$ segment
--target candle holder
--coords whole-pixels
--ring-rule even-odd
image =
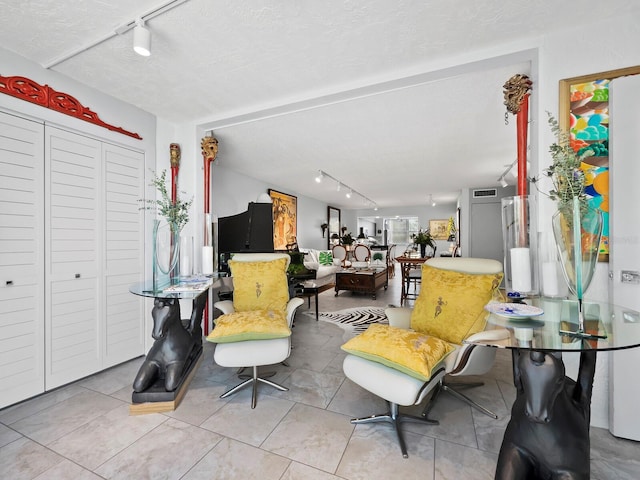
[[[537,245],[536,236],[531,231],[531,224],[530,219],[535,218],[533,214],[534,198],[525,194],[516,196],[503,198],[501,202],[502,208],[502,218],[504,257],[505,289],[509,296],[525,297],[537,294],[538,290],[537,273]]]

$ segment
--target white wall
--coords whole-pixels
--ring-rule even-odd
[[[544,37],[540,53],[540,62],[539,75],[533,89],[532,101],[536,103],[539,119],[534,119],[530,128],[538,130],[539,167],[540,171],[552,162],[547,147],[555,141],[546,121],[546,110],[558,116],[558,80],[631,66],[640,64],[640,32],[636,18],[621,17],[610,21],[598,21],[597,25],[590,28],[568,28],[562,33]],[[608,358],[610,354],[600,353],[598,357],[592,404],[592,425],[604,427],[608,427]],[[608,300],[608,263],[599,263],[592,284],[585,296],[587,300]],[[555,209],[554,204],[542,195],[539,200],[538,231],[550,231],[550,219]],[[564,354],[568,374],[575,378],[579,359],[577,354]]]

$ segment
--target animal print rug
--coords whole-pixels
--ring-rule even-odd
[[[374,323],[384,324],[388,324],[388,320],[384,312],[385,308],[381,307],[368,306],[366,307],[358,307],[341,310],[333,312],[319,312],[319,319],[325,321],[332,322],[344,329],[354,336],[366,330],[368,326]]]

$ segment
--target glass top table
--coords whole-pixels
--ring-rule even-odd
[[[640,343],[640,313],[634,310],[604,302],[595,302],[587,301],[583,303],[584,327],[587,333],[600,335],[606,338],[578,338],[561,333],[561,330],[576,331],[578,324],[578,305],[576,300],[545,298],[532,298],[524,300],[524,303],[542,309],[544,314],[528,317],[510,318],[494,313],[490,314],[487,321],[487,328],[506,328],[510,334],[509,339],[477,343],[501,348],[534,350],[550,352],[579,352],[587,350],[603,351],[639,347]]]
[[[492,309],[487,321],[487,329],[504,328],[510,333],[505,340],[466,342],[474,346],[485,346],[511,349],[516,396],[499,454],[495,478],[501,480],[516,478],[533,478],[532,472],[545,472],[535,478],[558,478],[569,471],[571,478],[589,478],[590,452],[590,440],[589,435],[591,398],[598,352],[626,349],[640,346],[640,312],[605,302],[584,302],[582,311],[584,319],[583,333],[597,336],[583,338],[574,334],[579,329],[578,300],[531,298]],[[566,376],[562,352],[576,352],[581,356],[576,380]],[[536,313],[531,307],[542,309],[542,314],[526,317],[527,313]],[[511,305],[523,315],[514,318],[510,309]],[[524,302],[528,307],[517,307]]]
[[[196,278],[185,281],[173,286],[167,285],[164,287],[154,289],[152,282],[141,282],[133,284],[129,288],[129,292],[136,295],[152,298],[171,299],[194,299],[205,291],[214,286],[214,284],[220,277],[214,274],[213,276],[209,277]]]

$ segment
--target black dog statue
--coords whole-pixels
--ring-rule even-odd
[[[591,393],[595,366],[595,351],[582,352],[577,382],[565,376],[565,368],[560,354],[513,350],[514,383],[517,389],[517,397],[512,408],[511,419],[506,431],[500,452],[495,478],[500,480],[551,479],[590,479],[590,450],[589,433]]]
[[[188,328],[183,327],[180,317],[179,301],[175,299],[167,299],[155,298],[152,313],[154,324],[152,336],[155,341],[139,370],[133,384],[133,392],[142,392],[149,388],[158,379],[164,379],[165,390],[169,392],[176,390],[182,379],[183,374],[193,352],[202,346],[202,331],[199,323],[206,301],[207,295],[201,295],[194,302],[194,306]]]

